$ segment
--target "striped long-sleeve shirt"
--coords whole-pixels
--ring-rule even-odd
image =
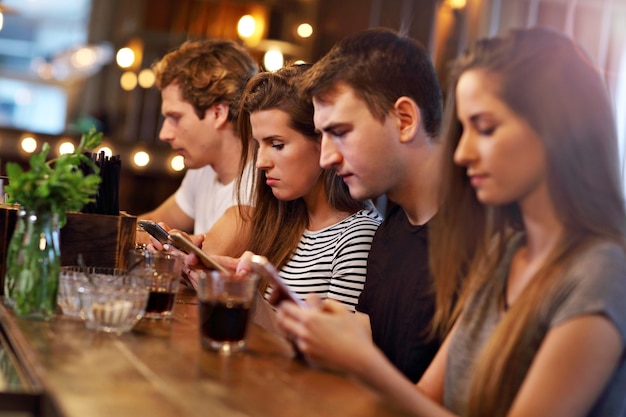
[[[302,298],[309,293],[316,293],[321,299],[330,298],[340,301],[353,311],[363,288],[366,275],[367,259],[373,237],[382,219],[375,210],[364,209],[329,227],[316,231],[305,230],[294,255],[278,273],[292,291]],[[266,294],[267,297],[271,292],[271,287]]]

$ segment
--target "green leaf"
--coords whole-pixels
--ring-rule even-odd
[[[32,155],[29,160],[30,170],[24,171],[17,163],[7,163],[6,167],[9,183],[5,188],[11,202],[18,203],[28,210],[40,211],[44,210],[57,212],[62,226],[65,222],[65,211],[78,211],[87,203],[93,201],[101,181],[98,168],[93,161],[82,153],[91,150],[100,144],[103,136],[101,132],[96,132],[93,127],[86,133],[82,135],[80,143],[73,153],[62,155],[54,159],[46,160],[51,148],[48,143],[44,143],[40,152]],[[84,175],[80,168],[81,162],[88,165],[93,169],[94,174]]]

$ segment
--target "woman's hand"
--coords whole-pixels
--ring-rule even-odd
[[[238,271],[239,259],[226,256],[211,255],[211,258],[226,269],[232,272]],[[188,268],[193,269],[209,270],[199,259],[193,252],[186,255],[184,262]],[[197,247],[201,248],[204,240],[204,235],[187,236]]]
[[[252,259],[255,254],[250,251],[245,251],[242,255],[238,260],[237,264],[235,266],[235,270],[237,274],[241,274],[248,273],[252,272]]]
[[[312,307],[307,309],[302,308],[291,302],[282,302],[277,311],[278,322],[283,331],[285,331],[296,344],[299,350],[306,356],[308,361],[312,364],[335,370],[345,371],[358,374],[364,365],[372,349],[376,349],[369,335],[357,321],[354,315],[346,309],[344,305],[334,300],[327,299],[321,302],[318,297],[312,295],[307,297],[307,303]]]
[[[199,275],[198,270],[207,271],[212,270],[203,264],[195,253],[191,252],[185,256],[184,260],[186,280],[197,290],[200,273]],[[230,272],[235,272],[239,261],[239,259],[226,256],[218,256],[212,255],[211,258]],[[201,248],[204,240],[204,235],[200,235],[188,236],[184,236],[191,240],[193,244],[199,248]]]

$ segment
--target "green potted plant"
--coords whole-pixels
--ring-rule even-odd
[[[8,202],[19,204],[18,221],[7,252],[7,264],[5,280],[5,303],[12,307],[17,316],[38,319],[48,319],[53,316],[56,308],[56,298],[60,265],[60,253],[59,236],[60,228],[66,223],[66,212],[78,211],[87,203],[93,201],[101,180],[98,167],[84,152],[92,150],[101,143],[102,135],[91,128],[87,133],[83,134],[79,144],[72,153],[64,154],[47,161],[50,147],[46,142],[40,152],[32,155],[29,160],[30,169],[25,171],[16,163],[7,163],[6,167],[9,183],[5,188],[8,195]],[[85,165],[90,166],[94,173],[86,174],[80,168]]]

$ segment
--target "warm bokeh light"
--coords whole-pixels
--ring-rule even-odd
[[[171,169],[177,172],[182,171],[185,167],[184,161],[184,157],[180,155],[175,155],[177,156],[172,157],[170,161],[170,165]]]
[[[243,15],[239,20],[237,26],[237,32],[239,36],[243,39],[249,38],[254,34],[256,27],[256,22],[253,16],[249,15]]]
[[[128,47],[124,47],[119,50],[116,55],[116,61],[118,65],[122,68],[128,68],[132,66],[135,60],[135,54],[132,49]]]
[[[111,148],[107,146],[102,146],[96,150],[96,154],[98,154],[98,155],[102,152],[104,152],[104,154],[106,157],[110,157],[114,154],[113,153]]]
[[[20,143],[20,146],[23,151],[28,153],[32,153],[36,150],[38,146],[38,142],[37,141],[34,137],[28,136],[22,139]]]
[[[73,66],[79,68],[83,68],[88,67],[94,64],[96,60],[96,55],[95,51],[91,48],[87,47],[82,47],[72,54],[71,61]]]
[[[75,149],[75,147],[73,143],[68,141],[65,141],[60,144],[58,148],[58,152],[60,155],[73,153]]]
[[[461,9],[465,7],[466,5],[467,0],[447,0],[447,1],[449,5],[452,9]]]
[[[297,60],[292,63],[295,65],[300,65],[305,64],[307,63],[303,60]]]
[[[134,89],[137,85],[137,78],[136,74],[130,71],[128,71],[123,73],[120,79],[120,84],[123,90],[130,91]]]
[[[48,80],[52,79],[53,75],[53,71],[52,64],[45,62],[44,62],[40,64],[42,65],[38,65],[36,69],[37,74],[44,80]]]
[[[269,71],[275,71],[283,67],[284,63],[284,58],[282,52],[276,49],[269,49],[264,55],[263,61],[265,69]]]
[[[249,3],[242,9],[245,14],[240,17],[236,25],[237,36],[244,42],[247,47],[254,48],[266,37],[266,28],[268,20],[268,7],[265,5],[249,2],[245,3]]]
[[[313,33],[313,28],[310,24],[306,23],[301,23],[297,28],[297,35],[303,38],[307,38],[310,37]]]
[[[138,81],[139,85],[143,88],[149,88],[153,86],[155,82],[155,75],[154,73],[151,69],[148,68],[141,70],[138,75]]]
[[[143,151],[138,151],[136,152],[135,152],[132,158],[134,165],[138,167],[144,167],[148,165],[150,161],[150,156],[147,152]]]

